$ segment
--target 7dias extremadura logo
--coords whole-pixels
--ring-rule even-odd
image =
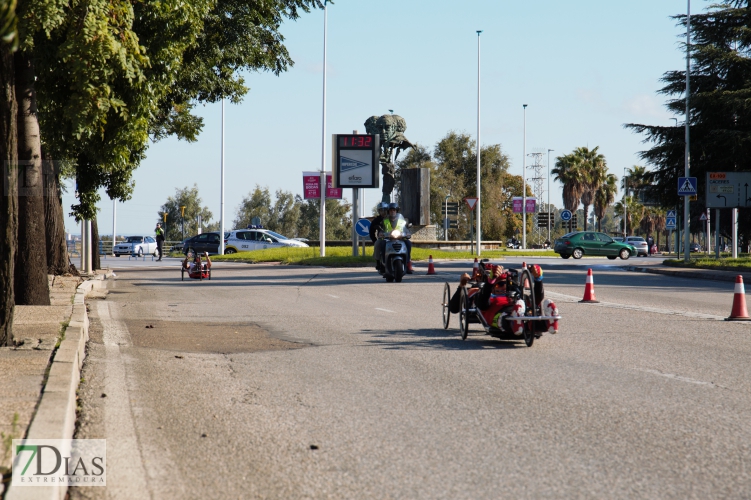
[[[24,440],[13,440],[12,483],[16,486],[50,486],[58,484],[67,484],[73,486],[106,486],[106,440],[92,440],[26,439]]]

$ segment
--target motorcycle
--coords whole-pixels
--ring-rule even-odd
[[[521,242],[520,242],[516,240],[508,240],[507,243],[507,248],[516,249],[520,249],[521,247]]]
[[[403,240],[408,239],[412,236],[397,230],[393,230],[391,233],[382,235],[386,242],[384,250],[382,253],[378,270],[381,275],[390,283],[396,281],[401,282],[406,271],[406,267],[408,260],[407,244]]]

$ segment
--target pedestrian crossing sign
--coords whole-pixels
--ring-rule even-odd
[[[697,194],[697,177],[678,177],[678,196],[691,196]]]

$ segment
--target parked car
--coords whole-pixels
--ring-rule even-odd
[[[624,260],[637,253],[636,248],[629,244],[616,241],[606,234],[592,231],[582,231],[569,233],[556,240],[554,246],[554,252],[558,253],[562,258],[567,259],[572,256],[576,259],[580,259],[583,255],[596,256],[606,256],[612,260],[618,257]]]
[[[298,239],[291,239],[282,235],[266,229],[256,227],[252,229],[244,229],[231,231],[225,241],[225,254],[270,248],[287,247],[308,247],[308,244]]]
[[[649,256],[649,251],[648,244],[644,238],[639,236],[629,236],[625,238],[625,243],[632,245],[637,251],[637,256]]]
[[[115,245],[113,252],[116,257],[120,257],[122,255],[128,255],[141,256],[149,254],[157,256],[157,245],[155,239],[150,236],[128,236],[126,241]]]
[[[689,246],[689,251],[692,252],[701,252],[702,250],[702,248],[700,244],[696,243],[691,243]]]
[[[183,242],[183,253],[186,254],[190,251],[194,253],[202,253],[207,252],[210,254],[219,254],[220,238],[220,232],[207,232],[190,237]],[[225,231],[225,244],[230,233]]]

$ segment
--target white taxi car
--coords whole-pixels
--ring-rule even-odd
[[[231,231],[225,241],[225,254],[230,254],[269,248],[292,247],[306,247],[310,246],[301,241],[288,238],[282,235],[266,229],[261,226],[250,226],[245,229],[239,229]]]

